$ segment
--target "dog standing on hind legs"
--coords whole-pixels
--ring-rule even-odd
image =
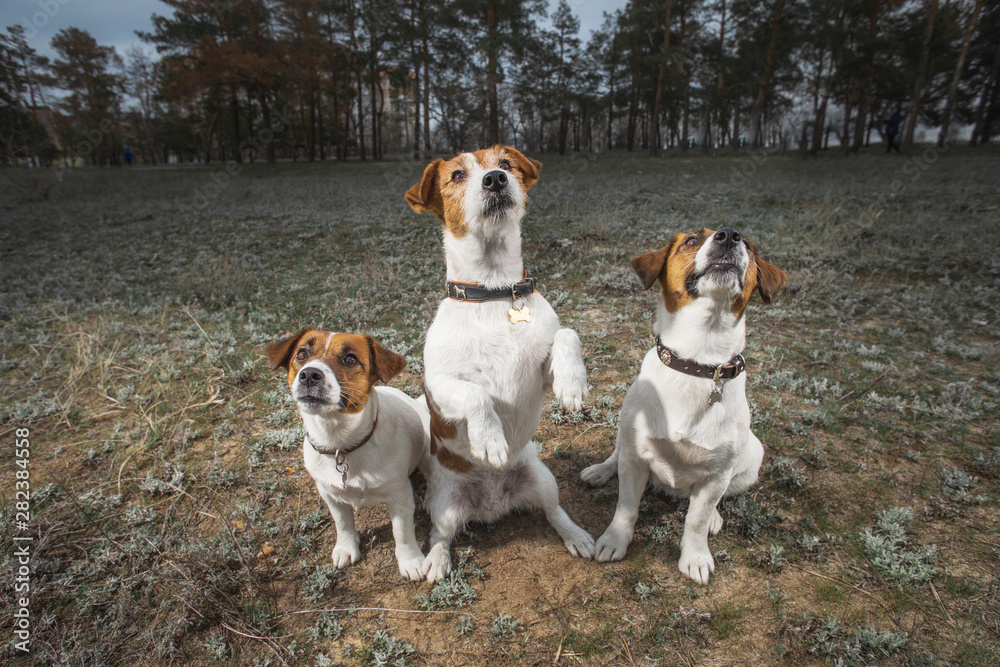
[[[587,386],[579,339],[574,331],[560,327],[558,316],[526,275],[521,255],[521,227],[527,192],[537,180],[541,164],[510,147],[497,146],[443,160],[438,158],[425,168],[421,181],[406,192],[406,200],[418,213],[433,212],[443,225],[443,243],[446,257],[448,298],[442,302],[427,333],[424,354],[426,400],[430,411],[431,470],[425,504],[433,523],[429,550],[423,570],[430,582],[446,577],[451,568],[450,547],[454,534],[470,521],[494,521],[514,510],[541,507],[573,556],[593,557],[594,538],[574,523],[559,504],[557,482],[549,469],[537,459],[537,447],[531,440],[541,417],[545,392],[550,387],[567,410],[580,410]]]
[[[640,372],[624,399],[615,449],[607,460],[582,470],[581,479],[594,486],[604,485],[616,472],[619,477],[619,497],[613,520],[596,544],[596,559],[604,562],[622,559],[632,538],[641,496],[649,479],[673,496],[691,498],[681,542],[680,572],[703,585],[708,582],[715,564],[708,546],[708,534],[717,534],[724,523],[716,505],[723,496],[740,493],[756,482],[763,455],[763,446],[750,429],[750,412],[745,393],[745,308],[755,290],[766,304],[787,284],[787,273],[759,257],[754,246],[732,228],[677,234],[665,248],[635,257],[631,263],[647,290],[657,281],[661,288],[654,331],[657,342],[644,358]]]

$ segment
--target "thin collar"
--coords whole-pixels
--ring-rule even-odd
[[[745,371],[746,361],[742,354],[737,354],[724,364],[717,366],[702,364],[695,361],[679,357],[675,352],[664,346],[657,335],[655,339],[658,356],[661,362],[666,366],[680,372],[697,377],[702,377],[716,381],[723,379],[733,379]]]
[[[337,458],[338,462],[342,462],[342,458],[355,451],[367,443],[372,438],[378,423],[379,412],[377,410],[372,428],[364,438],[352,446],[347,448],[338,448],[333,452]],[[317,449],[313,443],[313,439],[306,429],[306,439],[310,445],[317,453],[324,454],[330,454],[331,452],[325,452]]]

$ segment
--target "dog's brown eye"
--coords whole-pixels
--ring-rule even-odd
[[[696,236],[691,236],[685,241],[686,245],[693,246],[697,244],[698,242],[698,237]]]
[[[300,348],[296,354],[296,360],[303,361],[308,358],[309,354],[307,348]]]
[[[358,358],[352,353],[348,353],[343,359],[343,363],[348,366],[353,366],[359,363]]]
[[[455,170],[452,174],[451,178],[452,182],[457,183],[461,182],[465,180],[466,176],[465,172],[461,170]]]
[[[510,171],[512,167],[511,166],[510,162],[505,159],[500,161],[499,165],[501,169],[508,171]]]

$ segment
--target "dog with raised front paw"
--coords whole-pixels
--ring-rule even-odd
[[[445,577],[451,569],[450,545],[455,533],[470,521],[492,522],[514,510],[540,507],[572,555],[592,558],[594,539],[571,520],[559,504],[557,483],[551,472],[539,460],[532,437],[539,424],[546,391],[550,388],[566,410],[580,410],[588,387],[579,339],[574,331],[560,327],[559,318],[524,269],[521,251],[521,227],[528,191],[538,178],[541,164],[510,147],[496,146],[428,164],[420,181],[405,194],[407,202],[419,213],[432,212],[442,224],[447,273],[446,294],[428,331],[424,348],[425,390],[430,416],[431,471],[425,503],[433,523],[424,572],[430,582]]]
[[[337,533],[331,560],[336,568],[344,568],[361,561],[360,538],[354,523],[354,509],[385,504],[390,517],[399,572],[407,580],[421,581],[424,556],[416,541],[414,529],[414,498],[409,476],[418,465],[425,471],[430,417],[422,400],[413,399],[397,389],[375,384],[389,381],[405,368],[406,359],[382,347],[369,336],[306,329],[289,338],[269,345],[266,352],[273,369],[286,369],[288,384],[306,430],[303,445],[304,464],[332,515]]]
[[[624,398],[615,448],[608,460],[582,470],[581,479],[594,486],[604,485],[616,472],[619,478],[618,502],[612,522],[596,544],[596,559],[605,562],[623,559],[632,537],[642,495],[648,482],[672,496],[690,499],[680,546],[679,570],[686,576],[705,585],[715,569],[707,537],[718,533],[724,523],[716,507],[722,497],[740,493],[756,482],[763,455],[762,443],[750,430],[751,417],[745,391],[745,310],[755,290],[766,304],[786,285],[786,273],[760,257],[755,247],[732,228],[677,234],[665,248],[634,257],[631,264],[647,290],[657,281],[660,287],[654,328],[655,344],[645,355],[639,375]]]

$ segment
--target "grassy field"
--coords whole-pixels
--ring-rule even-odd
[[[423,335],[443,294],[444,266],[437,223],[411,211],[402,198],[422,163],[249,165],[227,180],[223,167],[72,171],[51,183],[30,172],[0,171],[0,568],[2,661],[19,664],[186,665],[623,665],[996,665],[1000,660],[1000,255],[1000,151],[953,148],[904,156],[631,157],[545,158],[524,227],[526,265],[564,321],[580,333],[592,388],[585,411],[571,414],[547,406],[537,434],[542,458],[557,476],[567,513],[597,537],[613,515],[617,488],[587,489],[578,472],[611,452],[622,398],[650,344],[654,293],[644,293],[627,266],[631,255],[661,246],[675,231],[731,225],[758,244],[764,256],[789,272],[790,286],[770,307],[755,302],[748,311],[748,391],[765,456],[758,486],[720,508],[727,525],[710,541],[718,568],[709,586],[695,586],[675,570],[684,506],[647,493],[629,554],[622,563],[600,564],[571,558],[539,512],[509,517],[494,525],[472,525],[456,541],[460,574],[439,587],[400,580],[385,508],[359,512],[364,561],[342,572],[329,565],[335,529],[300,459],[302,429],[282,377],[267,368],[264,345],[304,326],[369,333],[410,361],[395,385],[419,394]],[[16,536],[31,535],[31,659],[12,650]],[[30,429],[31,528],[15,530],[15,434]],[[417,508],[417,537],[425,549],[430,520]]]

